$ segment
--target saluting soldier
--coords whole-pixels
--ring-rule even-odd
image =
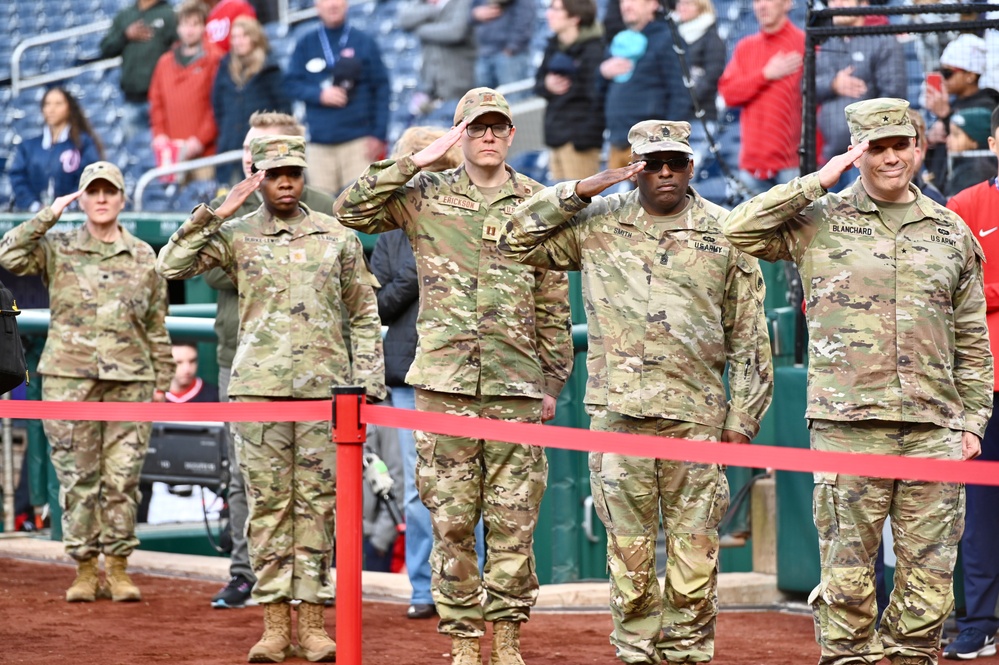
[[[40,274],[48,287],[52,321],[37,371],[43,377],[42,396],[45,401],[89,402],[163,402],[174,373],[171,343],[164,321],[168,307],[166,282],[155,271],[155,252],[118,222],[126,201],[124,176],[116,165],[101,160],[84,168],[77,192],[57,198],[32,219],[8,231],[0,242],[0,265],[16,275]],[[43,425],[60,485],[64,548],[77,561],[77,576],[65,595],[68,602],[92,602],[108,592],[114,601],[139,601],[142,594],[126,573],[127,559],[140,542],[135,533],[139,478],[152,430],[149,422],[103,422],[44,420]],[[87,218],[79,229],[50,232],[65,209],[76,199]],[[107,589],[99,578],[98,556],[104,553]]]
[[[703,199],[689,184],[694,168],[688,123],[647,119],[629,130],[632,164],[541,190],[516,209],[500,239],[500,251],[525,263],[554,270],[581,270],[588,317],[588,382],[585,401],[593,430],[749,444],[773,395],[771,354],[763,305],[766,288],[757,260],[733,248],[722,234],[721,221],[728,211]],[[625,663],[708,662],[713,658],[717,608],[718,526],[730,502],[724,467],[595,452],[588,457],[595,507],[607,529],[611,579],[612,643]],[[666,529],[668,556],[664,589],[658,587],[655,549],[660,520]],[[629,193],[598,197],[604,190],[629,179],[638,185]],[[727,365],[732,398],[727,399],[723,376]]]
[[[880,98],[851,104],[844,109],[853,145],[817,171],[773,188],[734,209],[725,222],[727,238],[737,247],[765,260],[793,260],[801,271],[807,306],[808,334],[808,418],[813,449],[960,460],[976,457],[992,408],[993,361],[989,348],[980,246],[959,216],[926,197],[911,183],[915,167],[913,128],[905,99]],[[814,517],[819,536],[821,581],[811,595],[822,664],[877,663],[886,655],[894,665],[935,665],[944,621],[953,607],[952,575],[964,522],[964,486],[959,484],[858,477],[819,472],[815,474]],[[894,589],[878,633],[873,627],[877,613],[873,566],[886,516],[890,516],[897,559]],[[861,176],[839,195],[827,191],[855,164]]]
[[[331,385],[355,383],[365,387],[370,398],[384,399],[384,364],[376,299],[358,238],[331,217],[312,210],[300,202],[304,185],[305,143],[301,136],[256,137],[250,145],[255,174],[236,185],[216,211],[202,203],[162,249],[156,269],[167,278],[186,278],[221,266],[239,291],[239,332],[229,391],[231,401],[248,402],[329,398]],[[290,602],[298,599],[298,642],[305,657],[312,662],[333,662],[336,648],[325,629],[323,604],[335,596],[330,575],[334,521],[336,460],[329,420],[309,422],[233,423],[234,441],[247,488],[249,510],[248,545],[256,581],[252,597],[264,606],[264,635],[249,651],[249,662],[280,662],[292,652]],[[264,204],[253,213],[225,222],[258,189]],[[342,331],[342,310],[348,318],[352,354],[348,354]]]
[[[415,154],[374,163],[336,202],[338,218],[346,225],[372,234],[402,227],[414,249],[420,286],[420,304],[417,322],[418,348],[406,381],[416,388],[417,410],[537,423],[554,415],[556,399],[573,365],[566,275],[526,266],[504,257],[496,247],[500,231],[515,206],[541,186],[510,168],[504,161],[515,134],[511,110],[503,95],[489,88],[475,88],[459,101],[451,131]],[[523,665],[519,650],[519,625],[527,620],[538,593],[533,551],[533,535],[547,479],[547,461],[543,450],[481,438],[472,439],[417,432],[417,481],[422,500],[430,511],[434,529],[434,545],[431,557],[433,597],[440,617],[439,631],[451,636],[454,665],[480,664],[479,637],[484,634],[486,620],[493,623],[492,665]],[[460,141],[464,165],[438,173],[425,171]],[[481,513],[487,530],[484,576],[479,576],[473,531]]]

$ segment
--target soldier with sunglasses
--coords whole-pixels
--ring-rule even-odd
[[[501,252],[522,262],[553,270],[581,270],[589,325],[588,382],[585,400],[593,430],[746,444],[755,436],[772,394],[771,354],[763,306],[765,286],[757,260],[733,248],[721,232],[726,210],[701,198],[689,185],[693,170],[689,123],[649,120],[634,125],[629,132],[632,164],[539,191],[515,210],[500,239]],[[591,452],[589,463],[594,504],[607,530],[611,581],[612,643],[625,663],[706,662],[712,660],[717,609],[718,525],[730,502],[724,467]],[[658,587],[655,550],[660,520],[667,531],[668,557],[664,590]],[[638,188],[625,194],[597,195],[630,178]],[[732,398],[727,398],[723,375],[727,364]]]

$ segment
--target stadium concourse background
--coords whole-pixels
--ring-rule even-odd
[[[131,205],[121,218],[129,229],[156,247],[161,246],[193,206],[216,195],[216,183],[179,186],[152,179],[139,197],[134,196],[138,180],[155,165],[148,132],[126,141],[121,127],[123,114],[118,68],[89,65],[60,74],[83,60],[95,59],[107,21],[132,0],[0,0],[0,20],[6,31],[0,43],[0,211],[12,195],[5,167],[19,141],[42,133],[39,105],[47,82],[58,81],[80,100],[95,130],[107,146],[107,158],[123,167]],[[547,584],[606,578],[606,556],[604,532],[589,502],[589,485],[585,454],[550,450],[550,478],[537,535],[538,576]],[[756,442],[805,448],[809,444],[804,421],[805,369],[795,365],[795,342],[804,343],[795,307],[790,306],[784,266],[765,264],[764,268],[768,289],[766,305],[776,367],[776,396]],[[811,476],[805,473],[777,473],[777,587],[790,594],[806,594],[818,581],[817,539],[811,518]],[[348,21],[378,38],[392,81],[390,139],[396,138],[413,119],[408,104],[418,88],[419,40],[395,27],[394,17],[400,0],[352,1]],[[692,183],[703,196],[724,205],[734,205],[740,193],[724,175],[723,164],[734,172],[740,143],[739,112],[726,109],[719,117],[717,153],[705,156]],[[548,181],[541,134],[542,103],[530,95],[530,81],[511,90],[518,129],[510,160],[514,167],[541,181]],[[55,506],[57,487],[47,456],[39,423],[18,423],[27,427],[33,504]],[[284,67],[298,35],[314,24],[311,0],[290,0],[290,22],[266,25],[275,58]],[[750,0],[716,0],[719,32],[730,54],[737,40],[758,30]],[[556,424],[584,428],[589,424],[581,403],[585,381],[584,347],[578,345],[576,369],[561,397]],[[899,39],[905,50],[907,94],[917,107],[926,54],[925,42],[910,36]],[[0,278],[15,292],[22,307],[47,307],[47,297],[38,279],[17,279],[0,270]],[[171,304],[213,303],[215,293],[198,278],[171,285]],[[722,550],[721,564],[723,572],[740,572],[752,569],[751,542]],[[143,547],[212,553],[201,532],[197,539],[145,540]],[[212,381],[217,375],[213,342],[199,336],[202,377]],[[537,25],[531,45],[538,61],[549,34],[544,19],[544,0],[538,0]],[[761,471],[731,467],[728,472],[734,496]],[[728,533],[738,537],[749,535],[745,506],[726,520]],[[572,274],[573,323],[585,324],[578,278]],[[789,18],[803,28],[809,1],[795,0]],[[38,43],[13,55],[18,46],[66,30],[76,31],[54,42]],[[21,213],[0,214],[0,234],[28,217]],[[39,333],[28,338],[32,362],[37,360],[44,337]],[[39,398],[38,380],[28,387],[28,399]],[[67,214],[62,223],[80,223],[79,215]],[[371,237],[363,237],[367,249],[374,245]],[[59,536],[57,519],[51,536]]]

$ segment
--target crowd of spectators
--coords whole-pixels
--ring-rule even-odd
[[[264,5],[238,0],[197,1],[136,0],[121,10],[100,45],[101,56],[121,55],[122,127],[126,138],[147,131],[160,164],[240,149],[253,111],[297,112],[307,127],[311,184],[332,194],[341,190],[370,162],[385,156],[395,115],[408,114],[405,123],[448,126],[458,96],[475,85],[496,86],[534,78],[533,92],[547,101],[543,131],[549,179],[584,177],[597,171],[604,160],[617,167],[628,160],[626,130],[642,118],[659,117],[690,121],[697,168],[715,159],[706,137],[734,125],[736,141],[721,146],[722,158],[738,152],[738,171],[751,193],[797,174],[800,156],[804,45],[803,22],[790,0],[754,0],[751,4],[757,33],[733,23],[735,7],[706,0],[677,0],[668,22],[659,0],[550,0],[543,11],[538,0],[410,0],[386,5],[395,28],[411,34],[419,44],[420,70],[404,110],[391,83],[398,54],[386,52],[385,40],[360,22],[348,21],[349,0],[314,0],[319,21],[294,30],[289,51],[273,54],[260,18],[272,18]],[[927,123],[926,180],[949,197],[990,170],[995,158],[986,150],[987,122],[981,119],[999,104],[999,93],[986,85],[997,41],[968,32],[837,36],[822,41],[816,55],[815,82],[820,164],[846,148],[841,109],[854,101],[878,97],[907,98]],[[73,117],[69,138],[74,150],[66,151],[48,123],[44,137],[23,140],[8,165],[15,210],[31,210],[61,193],[60,180],[73,181],[83,166],[97,159],[98,137],[88,127],[78,105],[62,90]],[[235,163],[193,172],[180,180],[212,179],[225,188],[241,178]],[[855,28],[889,23],[885,16],[834,16],[833,26]],[[867,8],[870,0],[828,0],[829,8]],[[937,16],[896,19],[917,22],[958,17]],[[548,40],[538,40],[542,17],[547,20]]]

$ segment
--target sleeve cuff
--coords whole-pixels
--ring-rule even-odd
[[[809,201],[815,201],[823,196],[827,193],[820,183],[818,173],[812,173],[801,177],[800,182],[803,193]]]
[[[988,420],[982,420],[976,417],[966,417],[965,422],[964,431],[972,433],[976,435],[981,439],[984,439],[985,430],[988,424]]]
[[[545,375],[545,385],[544,390],[545,394],[549,395],[556,398],[559,396],[564,386],[565,381],[551,376]]]
[[[730,430],[743,434],[752,439],[758,434],[760,426],[759,421],[749,415],[734,408],[730,408],[727,414],[723,429]]]
[[[575,191],[579,180],[574,180],[556,184],[556,193],[561,204],[564,209],[574,214],[586,208],[592,201],[592,199],[585,199],[579,196]]]

